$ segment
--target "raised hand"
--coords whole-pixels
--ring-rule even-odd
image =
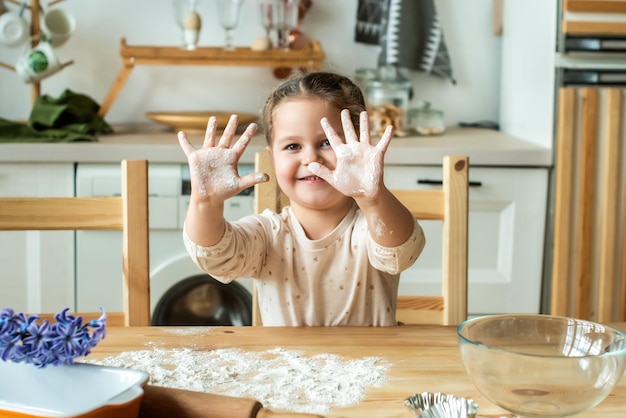
[[[309,170],[326,181],[346,196],[371,198],[377,195],[383,183],[383,164],[384,156],[393,135],[393,126],[388,126],[377,145],[373,146],[371,142],[367,112],[360,113],[360,134],[358,138],[350,118],[349,110],[342,110],[341,119],[345,137],[345,143],[324,117],[320,123],[338,159],[334,171],[316,162],[308,164]]]
[[[239,139],[232,145],[236,132],[238,121],[237,115],[232,115],[216,146],[217,128],[217,118],[213,116],[209,118],[202,148],[197,149],[192,145],[184,132],[179,132],[178,137],[180,145],[187,157],[190,170],[192,197],[197,201],[213,202],[220,203],[248,188],[262,182],[267,181],[267,175],[262,173],[252,173],[243,177],[239,176],[237,165],[241,157],[257,129],[257,125],[253,123],[249,125]]]

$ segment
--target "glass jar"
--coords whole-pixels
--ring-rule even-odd
[[[421,102],[420,107],[408,109],[408,130],[422,136],[427,136],[440,135],[445,132],[444,115],[443,111],[430,108],[430,102]]]
[[[388,125],[393,125],[395,129],[395,135],[400,136],[405,136],[407,129],[407,111],[412,89],[411,82],[407,79],[393,66],[385,66],[377,69],[376,76],[372,77],[367,77],[363,80],[365,85],[365,89],[364,93],[368,111],[371,134],[375,136],[381,136]]]
[[[368,83],[377,78],[377,69],[373,68],[356,68],[354,76],[354,81],[357,85],[362,91],[364,95],[368,84]]]

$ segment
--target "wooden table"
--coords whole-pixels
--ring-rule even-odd
[[[196,350],[207,350],[234,347],[249,351],[262,351],[280,347],[285,349],[302,351],[305,356],[326,353],[336,354],[347,358],[382,357],[391,364],[388,374],[388,382],[381,387],[368,389],[364,402],[349,407],[333,408],[327,417],[390,418],[394,417],[407,418],[411,416],[403,401],[409,395],[426,391],[450,393],[460,397],[472,398],[479,404],[479,414],[498,416],[506,413],[484,398],[475,388],[464,371],[460,356],[455,327],[431,326],[404,326],[375,328],[357,327],[294,328],[284,327],[207,327],[205,331],[196,333],[178,332],[174,328],[158,327],[108,328],[108,335],[94,350],[89,359],[101,359],[127,351],[144,350],[154,346],[164,348],[192,348]],[[591,411],[576,417],[626,418],[626,378],[622,377],[615,389],[605,401]],[[626,323],[611,324],[626,332]]]

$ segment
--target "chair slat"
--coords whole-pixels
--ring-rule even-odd
[[[122,197],[82,198],[78,199],[69,197],[67,198],[4,198],[0,200],[0,230],[122,230]]]

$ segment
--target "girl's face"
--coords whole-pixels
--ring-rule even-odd
[[[274,109],[272,143],[270,148],[276,173],[276,179],[283,192],[290,198],[292,207],[302,206],[310,209],[321,210],[334,209],[340,206],[344,207],[352,204],[351,198],[344,196],[329,184],[309,171],[307,165],[312,162],[317,162],[332,170],[336,167],[336,156],[321,126],[320,121],[323,117],[327,118],[330,124],[339,134],[343,135],[339,109],[319,98],[305,97],[296,97],[283,102]]]

